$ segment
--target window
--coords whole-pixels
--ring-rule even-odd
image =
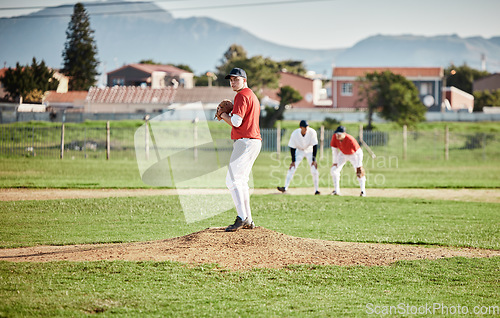
[[[117,86],[116,85],[120,86],[124,86],[125,84],[125,79],[123,78],[113,78],[112,81],[113,86]]]
[[[426,82],[421,82],[420,85],[420,95],[433,95],[432,87],[432,83]]]
[[[353,90],[352,83],[342,83],[341,90],[341,95],[344,96],[352,96],[353,94]]]

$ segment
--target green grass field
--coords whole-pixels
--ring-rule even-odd
[[[263,269],[244,272],[230,272],[208,265],[190,268],[172,262],[99,262],[71,263],[63,262],[27,264],[0,263],[1,289],[0,315],[7,317],[83,317],[93,314],[104,316],[143,317],[367,317],[386,311],[393,310],[389,317],[416,316],[429,316],[448,317],[460,307],[471,315],[475,311],[483,313],[482,317],[498,317],[498,271],[500,259],[473,259],[456,258],[437,261],[400,262],[390,267],[293,266],[282,270],[269,270]],[[425,315],[425,305],[429,308],[431,315]],[[424,315],[414,315],[420,310]]]
[[[282,269],[256,269],[248,271],[230,271],[212,263],[194,267],[172,262],[129,262],[123,261],[14,263],[0,260],[0,317],[83,317],[94,314],[103,316],[136,317],[363,317],[378,316],[399,317],[473,315],[496,318],[500,313],[500,257],[480,259],[455,258],[432,261],[401,261],[387,267],[292,266]],[[500,204],[490,203],[399,198],[253,195],[251,204],[256,225],[292,236],[327,240],[476,248],[500,249]],[[179,200],[174,196],[0,202],[0,248],[41,245],[56,245],[157,240],[185,235],[210,227],[228,225],[234,220],[234,209],[196,223],[186,223]],[[141,181],[135,160],[47,159],[31,158],[0,158],[0,188],[22,187],[33,188],[150,188]],[[498,158],[482,160],[473,159],[443,161],[427,160],[394,160],[389,156],[373,162],[367,161],[368,188],[500,188],[500,163]],[[254,167],[255,187],[272,188],[283,184],[290,154],[283,154],[280,160],[270,153],[262,153]],[[292,183],[292,187],[312,187],[308,168],[302,163]],[[329,152],[320,162],[321,188],[332,188],[329,173]],[[357,187],[352,167],[347,164],[343,172],[342,186],[352,188]],[[498,125],[483,126],[470,124],[472,130],[495,130]],[[451,125],[450,131],[465,126]]]
[[[491,311],[498,307],[500,261],[499,257],[487,259],[471,259],[457,258],[434,261],[405,261],[386,267],[292,266],[279,270],[265,269],[231,272],[212,264],[189,268],[174,262],[127,262],[121,261],[26,263],[0,262],[0,315],[8,317],[83,316],[94,313],[123,316],[191,316],[296,317],[369,316],[373,311],[403,304],[403,310],[411,310],[415,307],[437,304],[448,307],[467,306],[471,312],[475,306]],[[411,199],[305,196],[256,195],[252,197],[252,206],[258,225],[293,236],[357,242],[376,242],[449,246],[466,246],[499,249],[499,229],[498,204]],[[234,209],[198,223],[186,224],[176,196],[153,197],[2,202],[0,211],[1,247],[10,247],[43,244],[68,244],[157,240],[188,234],[209,227],[229,224],[234,216]]]
[[[33,188],[148,188],[152,187],[144,183],[141,178],[136,161],[115,159],[110,161],[93,159],[66,160],[35,158],[2,158],[0,162],[0,188],[16,188],[20,187]],[[364,161],[367,174],[367,188],[500,188],[500,159],[485,162],[467,161],[433,162],[435,161],[409,162],[403,161],[396,158],[379,158],[375,160],[368,159]],[[278,160],[275,153],[260,153],[253,170],[255,188],[273,188],[284,184],[286,173],[290,163],[290,153],[283,154]],[[332,182],[330,174],[331,154],[325,151],[325,157],[319,160],[320,188],[332,188]],[[292,183],[291,187],[312,187],[312,181],[306,160],[300,164]],[[358,186],[354,170],[348,162],[341,173],[341,187],[354,188]]]
[[[500,249],[500,219],[498,215],[498,204],[490,203],[394,198],[363,198],[355,197],[255,195],[251,198],[253,213],[260,226],[292,236],[341,241],[415,244],[474,247]],[[187,224],[177,196],[144,197],[96,199],[80,199],[1,202],[0,223],[1,228],[0,247],[12,247],[54,244],[59,245],[86,243],[99,243],[156,240],[185,235],[210,227],[222,226],[232,222],[235,214],[234,209],[203,221]]]

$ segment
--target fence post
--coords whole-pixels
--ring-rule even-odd
[[[60,153],[60,159],[63,159],[64,155],[64,141],[65,127],[64,122],[61,127],[61,136]]]
[[[445,160],[449,160],[449,128],[447,124],[445,127]]]
[[[276,148],[277,154],[277,159],[281,158],[280,157],[281,145],[281,122],[279,121],[277,122],[276,135],[276,140],[277,144]]]
[[[325,128],[323,124],[320,128],[320,160],[322,160],[324,155],[324,146],[325,132]]]
[[[110,123],[108,120],[106,123],[106,160],[109,160],[110,156]]]
[[[407,125],[404,125],[403,128],[403,160],[406,160],[407,158]]]

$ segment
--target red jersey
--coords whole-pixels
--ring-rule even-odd
[[[331,147],[338,148],[343,154],[347,155],[351,155],[355,153],[360,147],[358,143],[355,138],[348,134],[346,134],[344,139],[343,141],[339,141],[334,134],[331,141],[330,145]]]
[[[238,127],[232,127],[231,134],[231,139],[235,140],[243,138],[259,139],[262,140],[261,137],[259,125],[260,109],[260,104],[258,99],[250,88],[244,88],[236,94],[232,113],[239,116],[243,119],[242,124]]]

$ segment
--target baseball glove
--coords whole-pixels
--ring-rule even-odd
[[[218,119],[219,121],[223,118],[220,116],[224,113],[230,114],[232,112],[233,108],[233,104],[230,100],[226,99],[225,99],[218,105],[216,113],[214,119]]]

